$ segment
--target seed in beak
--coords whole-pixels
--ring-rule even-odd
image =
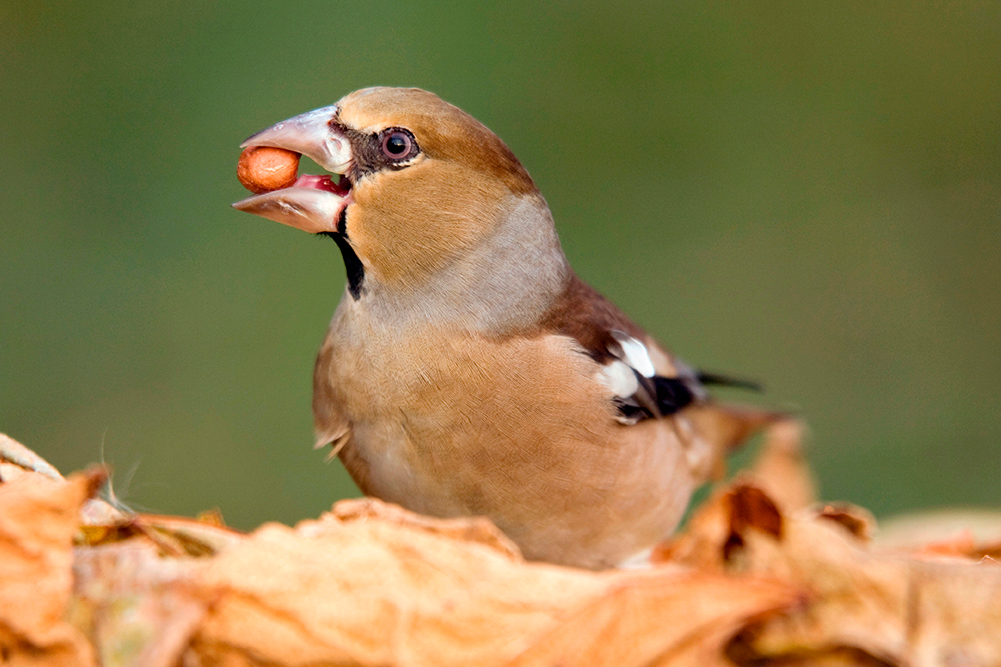
[[[237,175],[240,182],[245,188],[256,194],[261,194],[288,187],[294,184],[297,176],[300,154],[295,152],[279,148],[263,146],[248,146],[241,153],[238,164]]]

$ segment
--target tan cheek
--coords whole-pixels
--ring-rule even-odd
[[[385,283],[400,283],[417,281],[439,269],[493,231],[507,192],[503,184],[484,179],[448,164],[429,160],[397,172],[386,172],[368,177],[356,185],[352,194],[354,202],[350,210],[347,233],[356,252],[371,270]]]

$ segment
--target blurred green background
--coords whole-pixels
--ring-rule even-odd
[[[102,458],[115,466],[117,494],[136,507],[184,515],[215,506],[237,527],[316,516],[336,498],[357,493],[340,466],[311,449],[310,393],[312,360],[345,281],[335,244],[228,208],[245,194],[234,176],[240,141],[259,129],[368,85],[413,85],[433,90],[494,128],[524,162],[552,207],[568,255],[578,271],[690,363],[759,379],[767,385],[766,401],[801,411],[812,427],[811,452],[827,498],[852,500],[883,514],[927,505],[999,504],[1001,333],[1001,4],[995,2],[914,3],[676,2],[471,3],[51,2],[4,1],[0,8],[0,428],[68,472]]]

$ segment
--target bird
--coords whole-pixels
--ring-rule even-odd
[[[670,353],[572,270],[563,252],[548,205],[524,166],[500,138],[475,118],[432,93],[416,88],[372,87],[350,93],[332,105],[289,118],[251,136],[241,146],[247,153],[264,147],[310,157],[329,174],[301,174],[275,190],[262,187],[232,207],[335,240],[346,268],[347,282],[314,365],[312,405],[317,448],[331,447],[362,492],[422,514],[440,517],[485,516],[518,545],[526,559],[597,571],[641,560],[676,528],[695,489],[721,472],[724,454],[775,419],[776,413],[762,408],[722,404],[708,394],[707,384],[742,384],[725,377],[697,371]]]

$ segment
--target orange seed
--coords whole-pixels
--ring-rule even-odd
[[[247,146],[240,155],[237,171],[238,180],[247,189],[256,194],[264,193],[291,186],[296,180],[300,155],[299,153],[278,148],[262,146]]]

